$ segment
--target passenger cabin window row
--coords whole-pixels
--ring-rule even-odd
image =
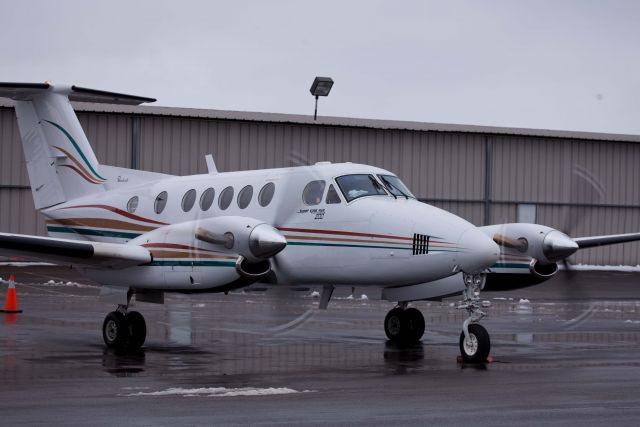
[[[261,189],[258,195],[258,202],[260,206],[264,207],[268,206],[271,202],[275,193],[275,184],[272,182],[267,182]],[[240,190],[237,199],[237,204],[240,209],[244,209],[249,206],[253,197],[253,186],[247,185]],[[202,192],[199,201],[199,206],[202,211],[208,211],[213,204],[215,197],[215,188],[209,187]],[[222,210],[227,210],[233,201],[234,193],[234,188],[228,185],[220,194],[218,200],[218,207]],[[181,207],[184,212],[190,212],[194,207],[197,197],[197,191],[194,189],[190,189],[184,193],[182,198]],[[161,214],[166,207],[168,199],[168,191],[162,191],[156,197],[154,203],[154,213]],[[132,196],[127,203],[126,208],[129,213],[133,213],[138,209],[139,200],[139,196]]]

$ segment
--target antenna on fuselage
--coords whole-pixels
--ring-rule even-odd
[[[212,155],[208,153],[205,157],[207,168],[208,170],[208,174],[213,175],[218,174],[218,171],[214,160]]]

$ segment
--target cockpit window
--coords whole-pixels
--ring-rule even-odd
[[[333,185],[334,184],[331,184],[327,192],[326,201],[327,204],[337,204],[341,203],[340,197],[339,196]]]
[[[379,195],[387,195],[386,191],[373,175],[365,174],[357,174],[353,175],[347,175],[336,178],[336,180],[343,194],[348,202],[360,197]]]
[[[316,180],[308,183],[304,189],[302,197],[303,201],[306,205],[317,205],[321,202],[324,193],[325,185],[325,181],[321,180]]]
[[[405,185],[397,176],[389,175],[378,175],[378,176],[387,189],[392,195],[397,196],[408,198],[416,198]]]

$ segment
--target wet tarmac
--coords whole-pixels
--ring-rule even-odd
[[[639,425],[640,416],[640,273],[575,273],[570,284],[560,278],[532,288],[482,295],[490,304],[484,324],[491,333],[493,364],[468,366],[457,364],[459,330],[465,316],[451,305],[456,299],[414,304],[424,312],[428,328],[421,344],[405,350],[387,343],[381,323],[391,304],[376,299],[379,289],[357,289],[352,300],[343,289],[324,312],[316,309],[318,301],[307,289],[289,295],[279,291],[167,296],[165,305],[137,303],[135,308],[144,314],[149,330],[146,345],[138,352],[123,353],[104,349],[100,330],[104,315],[115,307],[96,298],[100,290],[69,270],[49,267],[1,268],[3,279],[15,272],[21,314],[3,317],[0,327],[0,424],[5,425],[322,425],[601,425]]]

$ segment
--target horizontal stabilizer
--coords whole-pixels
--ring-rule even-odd
[[[144,103],[155,102],[157,99],[87,88],[74,85],[70,87],[58,86],[56,84],[55,92],[67,94],[71,101],[113,104],[136,105]],[[31,100],[33,97],[50,90],[53,90],[54,86],[48,83],[7,83],[0,82],[0,97],[10,98],[14,100],[23,101]]]
[[[148,250],[138,245],[93,242],[4,233],[0,233],[0,255],[7,256],[27,256],[55,263],[74,264],[105,267],[122,268],[150,263],[152,259]]]

